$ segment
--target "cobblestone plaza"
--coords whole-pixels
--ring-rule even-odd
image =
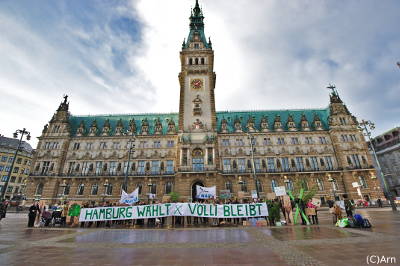
[[[123,229],[119,228],[103,229],[54,228],[46,229],[38,228],[26,229],[27,215],[10,213],[0,224],[0,265],[7,265],[236,265],[335,265],[339,263],[346,265],[367,265],[367,256],[379,256],[394,257],[399,260],[400,249],[399,245],[400,217],[398,212],[393,212],[388,208],[382,209],[364,209],[356,211],[371,220],[373,229],[340,229],[331,225],[331,217],[327,211],[320,211],[320,226],[268,227],[194,228],[158,229]]]

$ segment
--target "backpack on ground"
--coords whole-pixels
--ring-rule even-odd
[[[371,228],[372,226],[369,221],[368,219],[363,219],[363,222],[362,227],[365,228]]]
[[[359,214],[356,214],[352,217],[354,218],[354,223],[355,227],[362,227],[364,222],[364,221],[363,217]]]

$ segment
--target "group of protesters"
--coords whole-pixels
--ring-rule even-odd
[[[267,225],[276,225],[276,223],[281,221],[282,213],[284,219],[288,224],[293,223],[293,212],[297,206],[305,215],[307,209],[313,209],[313,212],[307,214],[309,220],[314,224],[318,224],[317,206],[313,204],[311,200],[306,202],[300,199],[291,200],[289,204],[284,204],[283,199],[277,199],[267,202],[269,216],[253,218],[248,217],[236,218],[217,218],[189,216],[177,216],[153,218],[141,219],[137,219],[79,222],[79,214],[71,214],[71,209],[73,205],[77,205],[77,203],[70,203],[66,201],[50,206],[40,205],[37,201],[29,208],[28,219],[28,227],[44,227],[52,225],[79,227],[95,228],[104,227],[161,227],[170,226],[174,227],[195,226],[233,226],[242,225],[248,222],[253,222],[257,220],[264,220]],[[231,204],[254,203],[261,202],[256,199],[246,200],[246,199],[199,199],[192,203],[211,204]],[[118,201],[112,202],[111,201],[97,202],[91,201],[79,205],[79,209],[84,208],[110,207],[125,206],[127,204],[122,204]],[[134,204],[134,206],[154,204],[158,204],[162,202],[156,201],[149,202],[139,201]],[[300,215],[302,224],[308,224],[302,215]]]

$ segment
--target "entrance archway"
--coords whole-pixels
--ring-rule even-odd
[[[204,185],[202,181],[198,181],[194,182],[191,189],[192,193],[192,202],[195,202],[197,200],[196,198],[197,190],[196,192],[196,187],[197,185],[205,187],[204,186]]]

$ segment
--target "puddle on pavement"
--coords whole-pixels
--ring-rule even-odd
[[[321,227],[285,227],[283,228],[279,228],[261,229],[262,232],[279,240],[285,241],[290,240],[295,240],[316,239],[330,239],[339,238],[356,237],[361,235],[341,230],[325,228]]]
[[[214,243],[237,242],[249,242],[251,238],[246,231],[242,230],[228,229],[230,230],[223,229],[221,230],[145,230],[103,230],[81,235],[61,241],[62,242],[85,243],[105,242],[118,243]]]

